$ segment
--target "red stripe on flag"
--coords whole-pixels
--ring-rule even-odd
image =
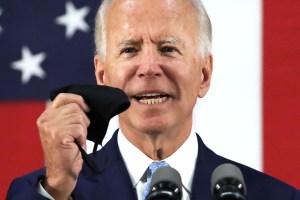
[[[0,130],[2,140],[0,149],[1,155],[0,186],[0,199],[5,199],[6,193],[11,180],[17,177],[39,168],[43,167],[43,155],[39,137],[36,125],[36,121],[38,117],[45,108],[45,102],[8,102],[6,103],[0,102],[0,119],[1,123]]]
[[[299,171],[300,167],[300,1],[296,0],[277,1],[271,0],[264,0],[264,18],[263,39],[264,43],[263,80],[263,98],[264,150],[264,171],[267,173],[279,178],[292,185],[300,188],[300,175]]]

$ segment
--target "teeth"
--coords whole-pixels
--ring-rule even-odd
[[[151,93],[149,94],[145,94],[138,97],[148,97],[155,96],[159,96],[161,94],[155,93]]]
[[[146,94],[140,95],[136,98],[140,103],[149,105],[161,103],[167,100],[168,98],[168,96],[167,95],[163,95],[159,93],[148,93]]]
[[[157,98],[143,99],[139,100],[140,103],[141,101],[141,103],[150,105],[153,104],[161,103],[167,100],[167,97],[159,97]]]

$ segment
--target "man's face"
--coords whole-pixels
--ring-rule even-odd
[[[110,6],[106,17],[106,55],[104,61],[100,60],[99,56],[95,56],[95,64],[97,83],[120,88],[125,91],[130,98],[131,104],[130,108],[119,116],[120,122],[120,126],[124,132],[153,134],[162,133],[170,131],[182,131],[190,128],[192,119],[192,111],[198,96],[203,97],[208,89],[211,75],[211,57],[201,60],[197,45],[198,45],[197,35],[198,26],[193,9],[188,0],[121,0],[123,1],[115,0]]]

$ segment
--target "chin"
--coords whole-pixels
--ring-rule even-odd
[[[140,132],[148,134],[159,134],[165,132],[165,131],[167,128],[167,124],[162,122],[163,121],[153,121],[149,122],[149,121],[141,124],[137,124],[138,128],[139,131],[140,129]]]
[[[161,114],[163,113],[156,114],[158,113],[152,114],[147,114],[143,113],[139,115],[137,111],[133,112],[134,111],[128,112],[127,111],[121,114],[119,119],[120,121],[124,126],[129,128],[138,133],[154,134],[158,134],[162,132],[165,132],[170,125],[170,118],[165,114],[167,113]]]

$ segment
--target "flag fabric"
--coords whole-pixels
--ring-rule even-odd
[[[86,1],[82,0],[70,1],[46,1],[32,0],[28,1],[16,0],[0,0],[0,7],[0,119],[1,123],[0,130],[2,138],[0,149],[2,153],[1,159],[0,182],[0,199],[5,199],[5,194],[12,179],[39,168],[43,167],[43,155],[36,124],[37,117],[42,113],[49,98],[50,90],[70,84],[81,83],[90,83],[95,84],[93,61],[94,49],[93,38],[94,16],[101,1],[95,0]]]
[[[216,0],[203,0],[212,19],[214,34],[213,52],[215,64],[211,90],[206,101],[214,102],[210,105],[200,102],[195,112],[196,130],[205,140],[206,134],[211,136],[206,143],[217,144],[220,153],[228,151],[225,156],[246,164],[279,178],[290,184],[300,188],[300,176],[297,171],[300,167],[300,104],[300,36],[300,3],[295,0],[280,1],[268,0],[230,0],[220,7],[222,1]],[[93,62],[94,48],[93,40],[94,18],[97,9],[100,4],[100,0],[39,1],[1,0],[0,6],[0,131],[2,139],[1,143],[0,198],[4,200],[9,184],[13,179],[36,169],[43,167],[43,154],[36,125],[36,120],[43,111],[48,100],[50,90],[70,84],[81,83],[95,83]],[[237,13],[231,20],[259,17],[258,24],[247,24],[258,27],[257,38],[262,38],[256,50],[258,61],[252,65],[261,71],[250,75],[247,70],[253,67],[246,65],[252,60],[246,41],[241,45],[241,49],[231,49],[235,40],[217,39],[226,37],[225,33],[235,32],[242,27],[234,25],[235,29],[229,30],[218,25],[218,21],[230,14],[232,9],[236,9]],[[249,112],[234,112],[238,106],[235,100],[242,98],[245,91],[253,91],[259,95],[249,99],[250,104],[239,104],[243,107],[248,107]],[[251,110],[258,110],[253,118],[258,119],[257,128],[253,129],[252,125],[252,118],[248,118]],[[234,84],[240,86],[239,92],[233,91],[238,96],[226,95]],[[244,52],[246,56],[241,63],[234,62],[239,52]],[[223,42],[229,42],[224,44],[226,51],[219,51],[215,46]],[[253,9],[253,13],[249,16],[243,16],[245,12],[241,9]],[[238,83],[232,83],[230,77],[242,76]],[[248,6],[254,2],[261,6],[260,8]],[[237,151],[241,152],[240,157],[235,157],[232,153]],[[250,157],[254,157],[254,164],[247,163]],[[214,91],[220,91],[220,96],[214,97]],[[236,129],[241,124],[249,124],[249,126]],[[236,73],[225,74],[233,68]],[[243,36],[251,41],[252,35]],[[223,81],[222,77],[228,77],[229,82]],[[229,136],[231,132],[236,132],[236,136]],[[255,138],[254,145],[250,142],[251,138]],[[233,62],[222,62],[227,58]],[[202,125],[208,127],[201,130]],[[199,115],[202,120],[197,121]],[[227,125],[233,124],[235,128]],[[251,147],[245,148],[249,143]],[[206,123],[206,119],[212,121]],[[247,66],[246,70],[241,67]]]
[[[263,11],[264,15],[263,52],[263,118],[264,170],[268,173],[272,174],[291,184],[300,188],[300,176],[298,172],[300,165],[300,77],[300,2],[296,0],[288,0],[284,2],[269,0],[264,0],[264,7]]]

